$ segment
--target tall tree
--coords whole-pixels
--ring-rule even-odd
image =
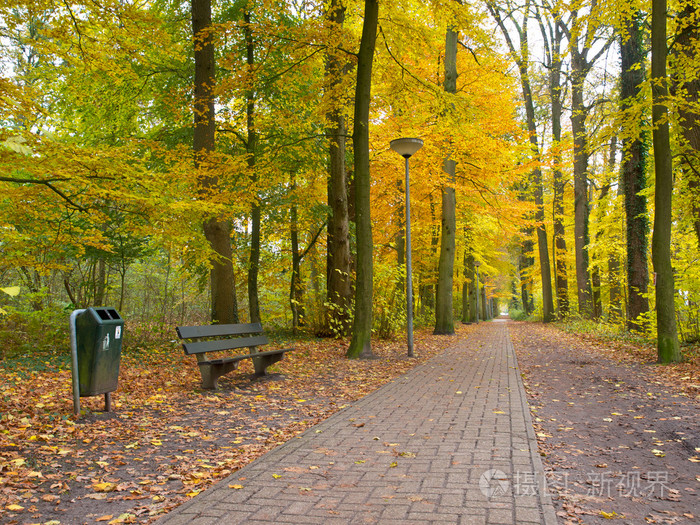
[[[673,48],[674,67],[673,84],[673,93],[678,99],[678,122],[681,129],[679,160],[688,190],[693,224],[698,244],[700,248],[700,111],[698,107],[700,100],[700,73],[697,65],[700,42],[700,7],[694,0],[681,0],[677,22],[676,36]]]
[[[546,19],[538,8],[536,14],[543,40],[545,56],[545,66],[548,71],[548,81],[551,118],[553,197],[553,222],[554,276],[558,315],[561,319],[569,313],[568,284],[568,275],[566,261],[567,248],[566,244],[564,218],[564,192],[566,184],[562,168],[562,156],[560,147],[562,135],[562,128],[561,119],[563,111],[563,96],[561,81],[563,62],[562,47],[564,35],[558,6],[545,4],[548,13],[553,19]]]
[[[623,292],[623,282],[621,274],[621,258],[618,250],[609,250],[607,263],[608,271],[609,301],[608,321],[616,324],[622,320],[624,295]],[[615,169],[615,164],[617,155],[618,143],[617,136],[613,135],[611,142],[610,155],[608,165],[610,170]],[[624,196],[622,184],[618,183],[617,188],[617,197]],[[621,236],[616,233],[612,239],[613,243],[617,243],[621,241]]]
[[[620,42],[621,67],[620,88],[621,110],[630,114],[625,120],[622,144],[623,155],[621,174],[623,193],[624,191],[627,240],[627,272],[628,304],[627,328],[633,331],[642,331],[640,316],[649,312],[649,304],[647,296],[648,270],[647,262],[648,242],[648,217],[646,197],[643,192],[646,187],[646,169],[647,147],[644,132],[639,130],[638,115],[633,109],[639,105],[637,100],[645,78],[643,37],[642,30],[642,14],[637,10],[623,21],[625,25],[625,33]]]
[[[251,207],[250,218],[251,235],[248,268],[248,294],[250,322],[261,322],[260,314],[258,282],[260,262],[261,222],[261,206],[256,194]],[[258,175],[256,171],[256,160],[258,136],[255,119],[256,115],[255,87],[251,86],[246,91],[246,121],[247,135],[246,146],[249,175],[255,191],[255,186],[258,181]],[[251,12],[247,9],[244,14],[244,28],[246,55],[246,63],[248,67],[249,74],[253,74],[255,63],[255,43],[253,37],[253,31],[251,23]]]
[[[208,163],[208,157],[215,149],[215,112],[214,108],[215,64],[213,34],[211,25],[211,0],[192,0],[191,8],[195,66],[194,93],[194,134],[193,143],[195,168],[198,172],[201,191],[204,196],[216,192],[219,181]],[[212,217],[204,222],[204,233],[214,253],[211,259],[210,284],[211,288],[211,320],[220,323],[238,323],[234,276],[232,262],[231,233],[231,223],[222,217]]]
[[[462,314],[461,319],[464,324],[470,323],[473,309],[471,306],[471,291],[474,286],[473,277],[471,270],[473,267],[473,255],[471,255],[467,249],[465,249],[463,259],[463,272],[462,295]]]
[[[337,47],[340,31],[345,19],[346,8],[341,0],[331,0],[326,16],[330,27],[330,46],[326,60],[326,75],[331,107],[327,114],[329,143],[329,161],[328,204],[329,208],[327,252],[327,302],[326,323],[342,334],[348,333],[350,326],[350,310],[352,299],[351,274],[351,259],[349,229],[348,188],[345,162],[346,148],[346,124],[342,106],[342,98],[339,92],[342,88],[342,81],[346,68],[346,62],[342,57]]]
[[[369,112],[371,97],[371,77],[377,33],[379,5],[378,0],[364,0],[364,20],[358,58],[354,115],[353,140],[355,170],[354,177],[357,256],[354,317],[351,342],[346,355],[351,358],[368,357],[372,356],[371,343],[372,319],[373,265],[372,257],[373,251],[372,231],[370,215],[370,185]]]
[[[454,334],[453,295],[453,284],[456,230],[456,199],[454,186],[456,165],[454,161],[450,159],[449,152],[443,163],[443,171],[448,175],[448,182],[443,186],[442,193],[441,234],[436,303],[436,317],[434,334]],[[445,66],[444,91],[449,94],[455,94],[457,90],[457,50],[458,32],[452,27],[448,27],[446,32],[445,49]]]
[[[592,316],[591,285],[589,273],[589,262],[588,245],[590,240],[589,229],[588,167],[589,155],[586,122],[589,109],[585,104],[585,80],[598,58],[606,52],[613,40],[609,40],[602,45],[597,46],[598,50],[592,57],[588,57],[599,39],[597,34],[600,27],[597,15],[598,0],[591,0],[589,7],[591,13],[587,16],[579,16],[578,6],[571,10],[571,28],[567,27],[560,21],[560,26],[568,38],[571,60],[571,125],[574,149],[573,177],[574,181],[574,227],[578,305],[579,313],[586,318]]]
[[[592,297],[593,318],[599,320],[603,314],[603,306],[601,284],[601,268],[600,264],[594,264],[591,269]],[[606,172],[609,177],[615,168],[617,149],[617,139],[613,136],[610,142],[610,147]],[[599,206],[603,206],[610,192],[611,186],[611,180],[607,177],[597,198]],[[601,228],[595,232],[595,244],[600,244],[604,233],[603,229]]]
[[[667,48],[667,34],[666,27],[667,7],[666,0],[652,0],[651,44],[652,50],[651,63],[653,140],[655,167],[655,209],[652,239],[652,260],[656,277],[657,349],[659,362],[664,363],[681,361],[681,355],[677,332],[674,299],[675,294],[671,250],[672,203],[673,183],[673,169],[668,118],[668,90],[666,74]]]
[[[516,21],[512,12],[508,16],[516,28],[519,39],[519,51],[514,43],[506,26],[501,9],[493,3],[488,3],[488,8],[501,30],[508,46],[509,51],[519,70],[521,86],[526,113],[526,118],[531,150],[534,158],[539,162],[540,156],[535,116],[535,111],[529,72],[529,52],[528,29],[529,13],[531,5],[530,0],[526,0],[523,10],[522,24]],[[548,322],[555,320],[552,289],[551,269],[548,248],[548,242],[544,219],[542,173],[540,167],[535,167],[530,174],[530,187],[533,193],[536,207],[535,215],[538,250],[541,272],[543,315],[543,321]]]

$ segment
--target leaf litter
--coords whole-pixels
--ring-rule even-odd
[[[295,350],[270,369],[270,375],[256,379],[251,363],[243,362],[238,370],[220,378],[220,391],[203,391],[196,361],[183,355],[179,345],[170,342],[141,353],[122,355],[118,390],[112,394],[113,412],[103,413],[103,396],[81,398],[84,415],[78,419],[73,416],[70,370],[60,368],[36,370],[5,368],[0,361],[0,522],[9,525],[18,524],[71,525],[97,523],[148,523],[269,451],[453,344],[455,337],[434,336],[428,331],[416,331],[416,358],[407,358],[404,343],[397,341],[374,341],[375,360],[349,360],[344,357],[348,342],[340,340],[311,340],[295,343]],[[471,328],[459,326],[463,333]]]
[[[510,331],[528,396],[540,452],[560,524],[601,524],[616,520],[622,523],[645,524],[697,523],[700,497],[700,477],[692,458],[699,456],[694,449],[700,446],[700,397],[700,361],[697,357],[677,365],[655,365],[654,349],[637,347],[624,343],[599,340],[592,336],[566,334],[555,327],[532,323],[510,323]]]

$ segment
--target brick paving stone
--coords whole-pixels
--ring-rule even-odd
[[[272,524],[281,525],[301,523],[407,525],[415,524],[514,525],[556,525],[557,521],[544,481],[544,473],[506,320],[479,324],[468,336],[456,341],[453,347],[364,398],[352,404],[298,437],[270,452],[158,520],[158,525]],[[243,489],[228,489],[229,484],[243,484]]]

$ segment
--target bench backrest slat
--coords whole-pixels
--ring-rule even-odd
[[[221,324],[201,326],[184,326],[176,327],[176,331],[181,339],[194,339],[206,337],[216,337],[260,333],[263,331],[261,323],[251,323],[249,324]]]
[[[268,337],[264,335],[256,335],[258,336],[239,337],[227,339],[204,341],[200,341],[189,343],[183,343],[183,347],[186,354],[193,354],[218,351],[258,346],[268,344]]]

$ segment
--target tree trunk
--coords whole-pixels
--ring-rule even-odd
[[[260,258],[261,212],[261,207],[256,195],[254,195],[254,201],[251,207],[251,239],[248,269],[248,295],[250,323],[261,322],[260,314],[258,282]],[[255,128],[255,120],[256,102],[253,88],[246,91],[247,163],[249,170],[249,175],[254,187],[258,181],[256,170],[257,132]],[[247,10],[244,14],[246,51],[246,61],[249,70],[252,74],[255,64],[255,52],[251,21],[251,13]]]
[[[657,346],[659,363],[680,362],[681,356],[678,338],[675,315],[673,270],[671,259],[672,196],[673,186],[673,170],[667,109],[668,95],[666,72],[667,47],[666,38],[666,0],[652,0],[652,12],[651,33],[652,55],[651,62],[653,139],[656,181],[655,186],[655,210],[652,240],[652,258],[656,279]]]
[[[559,11],[556,7],[549,12],[555,23],[545,24],[539,11],[535,15],[539,23],[542,34],[547,63],[545,65],[549,71],[549,88],[552,134],[552,165],[553,188],[553,245],[554,281],[558,318],[565,318],[569,311],[568,294],[568,279],[566,261],[566,248],[564,217],[564,198],[565,184],[564,177],[561,167],[562,162],[560,149],[561,139],[562,94],[561,79],[563,61],[561,51],[564,35]]]
[[[597,260],[592,266],[591,271],[593,319],[600,320],[603,315],[603,310],[601,272],[602,264]],[[607,168],[607,173],[613,173],[615,167],[617,148],[617,138],[613,136],[610,142],[610,147]],[[599,207],[604,206],[604,202],[610,192],[611,184],[609,180],[605,182],[597,199]],[[596,231],[596,244],[600,244],[602,240],[602,236],[607,233],[601,228]]]
[[[585,122],[586,116],[583,94],[585,77],[587,72],[585,61],[578,52],[572,52],[572,80],[571,93],[572,109],[571,122],[574,146],[574,222],[577,291],[579,305],[578,310],[582,317],[590,318],[592,314],[591,301],[591,287],[589,275],[589,256],[588,252],[589,236],[588,163],[587,139]]]
[[[554,152],[553,164],[553,232],[555,285],[559,318],[564,318],[569,312],[568,289],[568,275],[566,263],[566,257],[567,249],[565,237],[564,214],[564,200],[565,182],[561,167],[561,155],[558,149]],[[562,107],[560,77],[562,60],[558,58],[553,61],[550,73],[550,89],[552,120],[552,131],[553,145],[556,149],[561,142],[561,123]],[[559,57],[559,46],[555,47],[556,57]]]
[[[631,331],[642,331],[640,316],[649,312],[649,304],[647,296],[648,274],[647,256],[648,246],[648,215],[646,198],[642,192],[646,187],[646,168],[647,146],[643,131],[637,136],[623,138],[622,183],[625,201],[627,248],[627,283],[629,300],[627,326]],[[626,23],[628,37],[626,41],[621,42],[621,79],[620,98],[623,111],[630,106],[635,104],[645,78],[644,56],[641,13],[637,12]]]
[[[369,110],[371,99],[371,77],[378,23],[378,0],[365,0],[364,21],[358,59],[355,101],[353,139],[355,162],[355,201],[357,260],[357,271],[355,293],[355,308],[351,342],[347,352],[349,358],[372,357],[371,342],[372,316],[373,268],[372,256],[373,246],[370,213],[370,185],[369,126]]]
[[[472,322],[475,317],[475,307],[472,306],[473,297],[475,298],[473,290],[475,284],[474,265],[473,255],[469,252],[468,248],[465,248],[463,263],[463,274],[462,297],[462,322],[466,324]]]
[[[470,281],[469,284],[469,322],[477,322],[477,299],[476,280],[475,261],[473,255],[470,254],[467,261]]]
[[[405,207],[398,203],[394,210],[393,215],[397,233],[395,237],[396,255],[396,267],[400,272],[394,284],[394,290],[391,300],[391,304],[397,304],[406,298],[405,304],[407,305],[406,273],[399,270],[407,269],[406,250],[406,243],[407,239],[406,234]],[[405,191],[403,181],[397,181],[397,191],[405,197]]]
[[[303,285],[301,279],[301,263],[302,257],[299,249],[298,234],[298,212],[296,203],[292,205],[290,212],[290,225],[291,227],[290,232],[292,255],[292,272],[290,284],[290,305],[292,313],[292,327],[295,332],[304,322]]]
[[[533,190],[536,207],[535,215],[538,250],[541,272],[541,280],[543,296],[543,322],[550,322],[554,320],[554,313],[551,272],[548,248],[548,241],[544,221],[542,174],[540,168],[535,168],[530,174],[530,183]],[[534,106],[527,68],[522,66],[520,68],[521,83],[526,109],[527,121],[530,138],[531,148],[535,156],[539,158]]]
[[[422,283],[420,287],[421,307],[421,314],[426,317],[432,313],[435,307],[436,294],[435,287],[432,283],[435,277],[433,269],[424,270],[422,278],[429,283]],[[438,247],[440,238],[439,233],[439,226],[431,226],[431,239],[429,257],[438,256]],[[428,196],[431,215],[431,224],[434,224],[436,220],[436,206],[431,192]]]
[[[106,279],[106,260],[104,256],[100,256],[96,262],[95,290],[94,303],[97,307],[105,304]]]
[[[535,218],[537,222],[537,227],[538,249],[541,271],[541,277],[543,293],[543,322],[550,322],[555,320],[555,314],[553,300],[551,272],[546,229],[544,223],[544,212],[543,197],[542,176],[541,171],[538,167],[532,173],[535,190],[535,201],[537,209]]]
[[[524,233],[526,239],[523,243],[518,261],[519,267],[519,272],[521,280],[521,299],[524,313],[528,316],[534,312],[534,299],[532,291],[532,285],[530,277],[526,275],[529,270],[534,264],[534,259],[530,255],[534,248],[531,238],[532,231],[529,227]]]
[[[436,303],[436,318],[434,334],[454,334],[453,295],[453,285],[456,231],[456,201],[454,185],[456,165],[450,158],[448,152],[443,165],[443,169],[448,175],[449,183],[442,188],[442,212],[440,254],[438,268],[438,277]],[[445,72],[444,89],[446,93],[454,94],[457,90],[457,47],[458,33],[452,28],[448,28],[446,33],[445,56]]]
[[[327,115],[329,126],[327,131],[329,138],[329,157],[330,161],[328,191],[328,203],[329,207],[327,253],[327,307],[325,319],[328,328],[333,327],[333,333],[340,335],[348,334],[350,327],[350,309],[352,301],[351,272],[351,261],[347,181],[345,161],[346,149],[345,145],[346,125],[341,103],[336,92],[340,87],[342,76],[346,67],[337,50],[330,50],[327,58],[326,73],[332,108]],[[331,0],[327,17],[334,31],[343,25],[345,18],[345,7],[340,0]]]
[[[593,263],[591,270],[591,275],[592,293],[591,297],[592,301],[592,315],[594,320],[601,320],[603,313],[602,295],[601,286],[601,273],[599,264]],[[602,205],[602,203],[609,193],[610,188],[610,184],[608,183],[604,185],[598,198],[599,205]],[[603,232],[600,228],[596,233],[596,241],[600,243]]]
[[[618,255],[615,250],[610,250],[608,257],[607,264],[608,276],[609,298],[608,321],[613,323],[617,323],[622,319],[623,309],[623,295],[621,283],[620,264],[620,260]],[[617,150],[617,136],[613,136],[611,140],[611,147],[608,165],[610,173],[613,173],[615,169]],[[621,182],[617,189],[617,196],[619,197],[624,195]],[[619,240],[619,236],[615,235],[612,241],[616,244]]]
[[[527,26],[530,2],[528,1],[525,10],[524,20],[521,25],[516,24],[519,30],[519,50],[517,50],[508,32],[498,7],[491,3],[487,6],[500,28],[506,40],[512,57],[519,69],[523,98],[525,106],[527,123],[532,152],[535,159],[539,160],[540,154],[538,145],[534,106],[531,85],[529,79],[528,31]],[[548,248],[548,241],[544,221],[542,177],[541,170],[537,168],[530,174],[530,187],[533,192],[536,208],[535,216],[539,258],[541,270],[541,282],[543,294],[543,321],[548,322],[554,320],[554,311],[552,289],[551,269]],[[507,16],[513,16],[510,12]],[[524,305],[526,298],[524,294]]]
[[[692,68],[693,60],[696,60],[697,44],[700,40],[700,8],[695,0],[682,0],[678,19],[678,32],[675,39],[674,50],[676,65],[674,77],[674,95],[680,95],[682,101],[678,103],[679,123],[682,137],[680,163],[688,189],[693,226],[696,234],[698,244],[700,248],[700,112],[697,108],[700,100],[700,79],[697,74],[697,68]],[[693,76],[688,78],[687,70]]]
[[[213,91],[215,83],[215,64],[213,38],[211,27],[211,0],[192,0],[192,28],[194,44],[195,77],[194,82],[194,130],[193,139],[194,165],[199,174],[199,184],[203,197],[216,191],[218,184],[218,177],[211,172],[207,163],[208,154],[215,150],[215,120]],[[211,258],[210,282],[211,290],[211,320],[223,324],[238,322],[231,244],[231,225],[227,219],[213,217],[204,222],[203,231],[214,252]]]

